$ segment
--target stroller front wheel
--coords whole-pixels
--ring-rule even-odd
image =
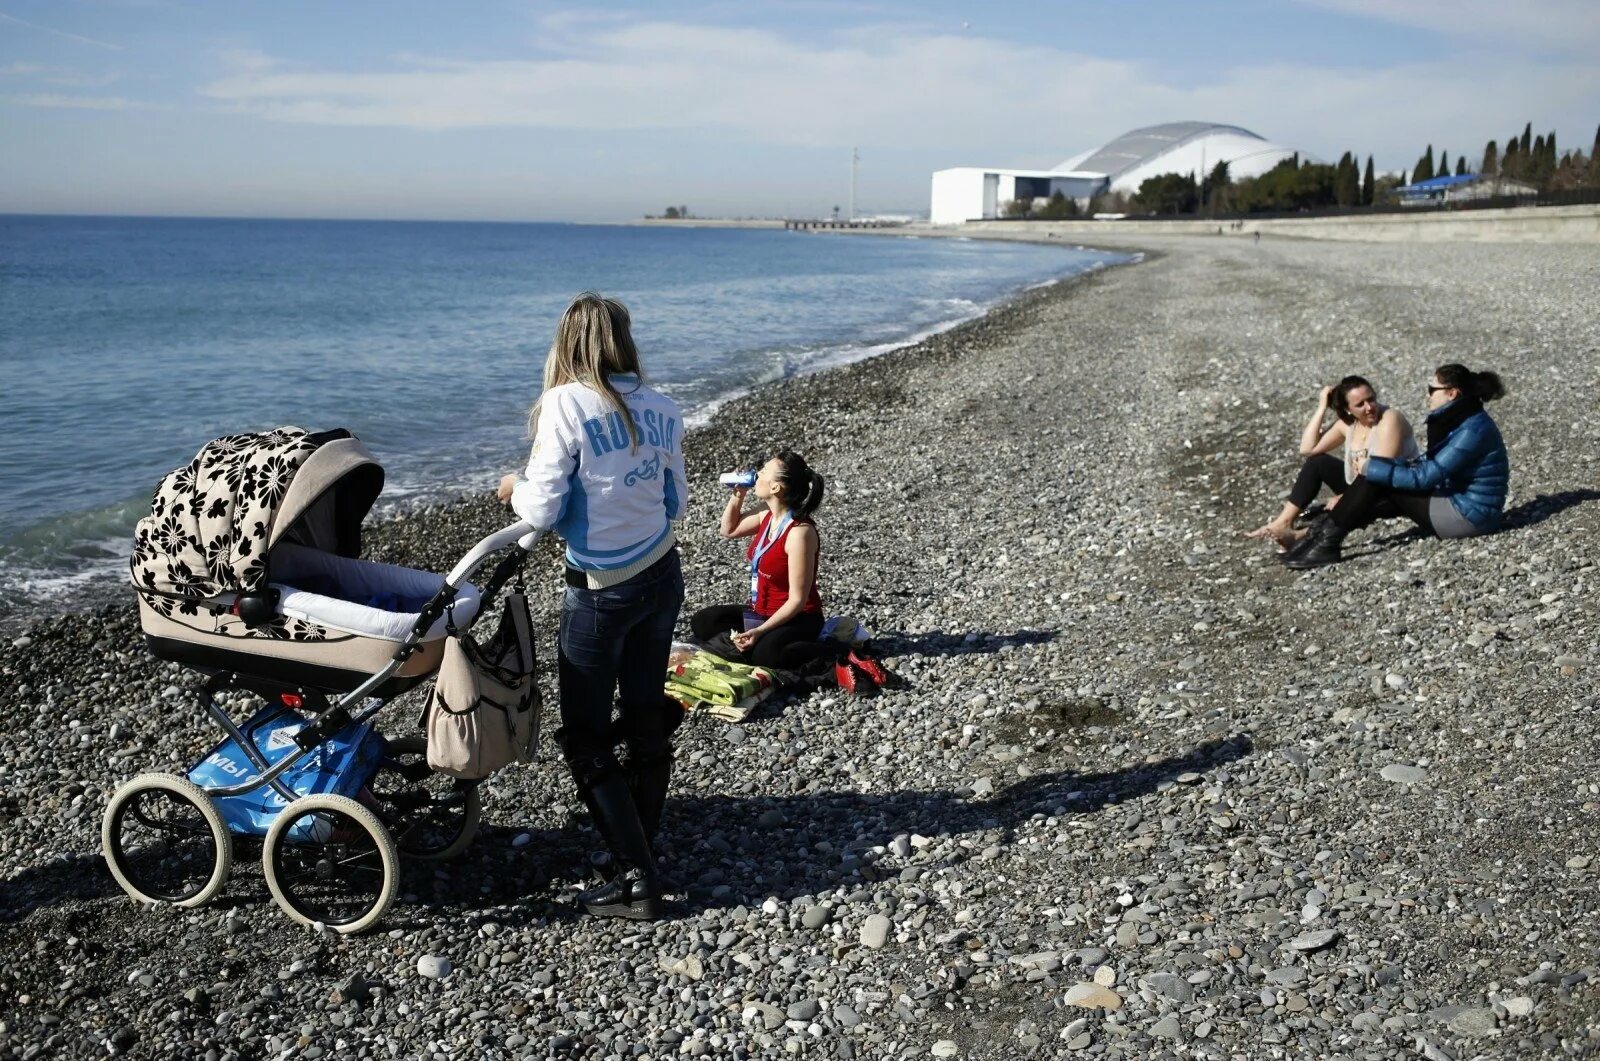
[[[215,803],[197,784],[175,774],[150,773],[139,775],[122,785],[111,798],[102,821],[102,849],[112,875],[127,894],[141,903],[165,902],[184,907],[198,907],[211,900],[222,888],[230,875],[232,862],[231,836]]]
[[[342,934],[357,933],[373,925],[385,914],[399,889],[398,854],[392,835],[372,811],[351,798],[334,795],[310,795],[291,801],[271,824],[263,846],[263,867],[268,887],[276,902],[295,922],[308,926],[321,924]]]

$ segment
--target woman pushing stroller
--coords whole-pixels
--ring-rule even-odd
[[[661,888],[651,843],[663,809],[671,768],[671,736],[682,711],[664,697],[661,684],[685,590],[673,524],[685,514],[688,497],[682,446],[683,418],[677,405],[644,382],[627,309],[615,300],[584,292],[565,310],[546,361],[541,396],[529,415],[533,446],[524,477],[505,476],[497,494],[536,530],[554,529],[566,542],[566,583],[559,632],[559,742],[577,789],[620,869],[610,880],[579,895],[581,904],[592,913],[653,921],[661,916]],[[621,718],[613,726],[612,701],[615,693]],[[614,752],[619,738],[627,750],[624,762]]]

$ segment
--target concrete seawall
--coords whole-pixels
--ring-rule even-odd
[[[906,226],[897,233],[970,235],[985,238],[1068,238],[1087,242],[1104,235],[1137,236],[1216,235],[1220,227],[1223,236],[1250,237],[1257,232],[1271,237],[1370,242],[1600,243],[1600,204],[1572,206],[1532,207],[1413,214],[1248,220],[1237,230],[1228,221],[1070,221],[1048,222],[979,221],[956,226]]]

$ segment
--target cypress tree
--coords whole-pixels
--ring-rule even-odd
[[[1532,147],[1531,121],[1526,124],[1520,140],[1519,149],[1519,154],[1526,158],[1531,155]]]
[[[1515,179],[1520,177],[1523,164],[1518,140],[1514,138],[1507,142],[1505,153],[1501,162],[1500,171],[1507,178]]]
[[[1419,162],[1417,170],[1413,175],[1413,181],[1418,182],[1430,179],[1436,174],[1432,147],[1429,143],[1423,157]]]
[[[1438,166],[1435,172],[1439,176],[1446,176],[1450,174],[1450,168],[1448,152],[1442,150],[1440,154]]]
[[[1555,134],[1552,130],[1543,140],[1543,152],[1538,157],[1537,163],[1538,181],[1541,188],[1545,188],[1549,186],[1557,170],[1557,152]]]
[[[1460,156],[1458,159],[1455,173],[1459,176],[1466,175],[1468,172],[1464,156]]]
[[[1373,157],[1369,154],[1366,162],[1361,191],[1361,205],[1366,206],[1372,206],[1374,199],[1375,181],[1374,172]]]
[[[1491,139],[1486,145],[1479,173],[1487,177],[1497,176],[1498,171],[1498,154],[1497,143]]]

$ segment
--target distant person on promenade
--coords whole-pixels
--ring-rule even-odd
[[[1308,569],[1338,562],[1346,534],[1387,515],[1401,514],[1439,538],[1463,538],[1491,532],[1500,526],[1508,488],[1509,458],[1501,433],[1483,405],[1504,396],[1506,390],[1496,372],[1475,372],[1456,362],[1439,367],[1428,382],[1427,454],[1407,462],[1379,456],[1369,457],[1365,472],[1351,483],[1336,508],[1322,519],[1305,540],[1284,556],[1285,564],[1294,569]]]
[[[817,642],[825,621],[818,581],[820,538],[813,517],[824,496],[825,481],[798,453],[783,448],[761,466],[751,486],[733,485],[720,521],[720,535],[726,539],[751,538],[746,554],[749,571],[750,598],[742,605],[712,606],[694,612],[690,621],[695,638],[704,644],[721,633],[731,633],[730,642],[743,655],[737,662],[795,670],[835,651]],[[756,512],[744,513],[743,506],[748,493],[764,503]]]
[[[645,384],[627,309],[618,301],[589,292],[579,295],[563,314],[544,367],[543,390],[529,417],[534,441],[525,476],[505,476],[497,495],[534,528],[557,531],[566,541],[566,586],[560,618],[558,667],[561,728],[556,736],[580,795],[620,870],[611,880],[578,896],[589,913],[655,921],[662,913],[661,887],[650,839],[663,807],[672,766],[670,734],[682,712],[663,696],[662,682],[685,589],[673,526],[687,507],[682,415],[676,403]],[[619,738],[627,747],[626,766],[614,754]],[[621,714],[615,728],[612,718],[614,694]]]
[[[1305,458],[1285,505],[1274,519],[1245,535],[1250,538],[1270,538],[1284,552],[1306,533],[1294,530],[1295,519],[1307,510],[1324,486],[1334,495],[1327,507],[1334,507],[1352,482],[1365,471],[1371,457],[1410,460],[1420,455],[1412,427],[1400,411],[1379,403],[1374,387],[1360,375],[1350,375],[1320,390],[1317,406],[1304,426],[1298,452]],[[1334,423],[1324,431],[1326,416],[1331,409],[1335,416]],[[1332,456],[1333,449],[1343,445],[1342,459]]]

